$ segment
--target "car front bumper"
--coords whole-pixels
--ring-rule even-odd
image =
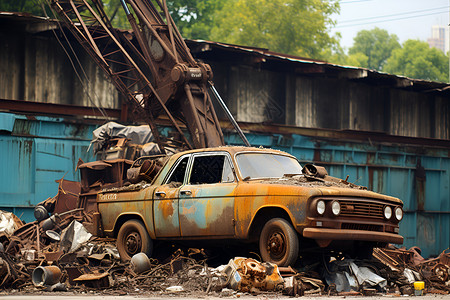
[[[317,240],[353,240],[375,242],[381,242],[397,244],[403,244],[403,237],[398,234],[393,233],[379,232],[370,231],[362,230],[338,229],[324,228],[305,228],[303,231],[303,236],[309,238]]]

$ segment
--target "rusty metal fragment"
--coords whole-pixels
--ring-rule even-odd
[[[100,273],[96,272],[94,273],[84,274],[73,280],[76,283],[84,284],[87,287],[99,289],[111,287],[110,286],[109,276],[110,274],[106,272],[104,273]]]
[[[391,277],[397,277],[396,281],[402,294],[406,294],[409,295],[414,293],[414,291],[411,287],[411,283],[420,278],[419,277],[425,281],[425,291],[431,292],[450,293],[450,264],[450,255],[444,250],[439,257],[426,260],[420,255],[420,248],[416,247],[412,247],[410,250],[393,248],[387,249],[374,249],[373,257],[385,265],[388,266],[391,273]],[[407,273],[411,273],[410,278],[406,278]]]

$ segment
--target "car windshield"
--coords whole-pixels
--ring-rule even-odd
[[[286,174],[301,174],[302,167],[297,160],[291,157],[270,153],[241,153],[236,156],[237,163],[242,177],[246,180],[250,179],[269,178],[279,178]]]

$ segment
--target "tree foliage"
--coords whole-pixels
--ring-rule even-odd
[[[401,48],[398,38],[395,34],[389,34],[387,30],[381,29],[377,27],[371,30],[365,30],[359,31],[354,39],[354,44],[349,50],[349,56],[355,55],[361,59],[361,54],[366,56],[367,60],[364,64],[359,66],[379,71],[383,70],[383,67],[389,57],[390,57],[393,50]],[[359,64],[364,61],[359,60]]]
[[[167,0],[168,10],[184,38],[212,40],[251,46],[268,48],[273,51],[302,56],[317,58],[321,58],[324,49],[338,45],[337,38],[330,35],[329,30],[334,23],[330,15],[339,12],[339,1],[334,0],[214,0]],[[104,8],[107,14],[111,19],[114,27],[130,29],[119,0],[103,0]],[[35,5],[38,0],[1,0],[0,10],[11,11],[27,11],[38,15],[42,9]]]
[[[330,16],[339,11],[339,2],[316,0],[228,0],[221,9],[214,14],[214,25],[211,32],[211,39],[215,41],[266,48],[273,51],[302,56],[320,58],[322,54],[322,50],[337,44],[337,40],[329,34],[329,27],[334,24]]]
[[[39,5],[37,0],[33,1],[34,0],[1,0],[0,3],[0,11],[17,12],[25,12],[38,16],[44,16],[44,13],[41,6]]]
[[[210,39],[210,33],[215,21],[214,17],[216,12],[221,10],[226,2],[226,0],[207,0],[203,1],[191,0],[168,0],[167,4],[169,12],[180,31],[183,37],[194,39]]]
[[[102,2],[104,11],[109,18],[113,27],[123,29],[131,29],[131,26],[124,11],[121,3],[120,0],[104,0],[100,2]]]
[[[435,48],[430,48],[428,44],[425,42],[417,40],[407,40],[401,49],[394,50],[391,57],[387,61],[384,71],[413,78],[435,81],[448,82],[448,74],[449,70],[448,65],[448,57],[441,51]]]

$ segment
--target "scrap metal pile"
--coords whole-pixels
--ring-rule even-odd
[[[169,258],[162,262],[149,258],[143,253],[136,254],[130,262],[122,262],[116,248],[114,239],[95,237],[82,225],[92,219],[81,209],[73,209],[65,213],[54,214],[42,220],[24,224],[11,213],[0,211],[0,289],[32,293],[40,290],[82,292],[94,290],[103,294],[147,294],[198,293],[232,296],[238,293],[281,293],[292,296],[311,295],[372,295],[376,293],[413,294],[419,292],[414,289],[415,283],[423,281],[427,293],[449,294],[450,290],[450,253],[443,251],[439,257],[427,260],[420,256],[420,249],[415,247],[408,250],[393,248],[374,249],[372,260],[355,260],[325,256],[323,260],[301,268],[279,267],[270,263],[263,263],[251,258],[236,257],[224,265],[213,268],[207,265],[207,256],[201,249],[177,250]]]

